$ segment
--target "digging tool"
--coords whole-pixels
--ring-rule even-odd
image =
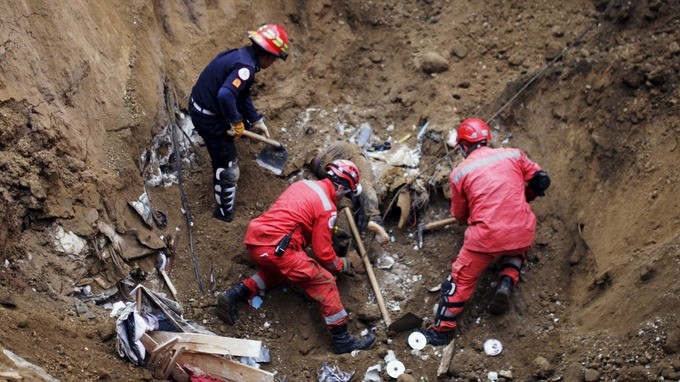
[[[418,224],[417,232],[418,234],[418,247],[420,250],[423,246],[423,233],[426,231],[437,228],[445,226],[450,224],[457,223],[457,218],[449,218],[429,223],[422,223]]]
[[[163,251],[159,251],[158,257],[156,262],[155,260],[155,266],[156,268],[163,278],[171,293],[175,301],[177,301],[177,291],[174,285],[171,281],[165,269],[167,262],[167,256]]]
[[[358,230],[350,209],[346,206],[345,211],[346,215],[353,234],[359,248],[360,255],[362,259],[368,275],[371,285],[376,297],[381,313],[386,325],[389,326],[392,322],[387,311],[379,286],[369,259],[366,253],[366,250],[363,244]]]
[[[276,175],[280,175],[288,158],[288,153],[282,143],[265,137],[247,130],[244,130],[242,135],[259,141],[268,144],[260,152],[256,160],[259,165],[271,171]]]

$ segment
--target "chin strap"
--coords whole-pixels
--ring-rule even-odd
[[[485,145],[486,144],[482,142],[478,142],[473,145],[468,147],[466,151],[463,145],[459,144],[458,145],[459,150],[464,158],[465,158],[476,149],[483,145]]]

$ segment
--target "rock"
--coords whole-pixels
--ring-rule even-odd
[[[436,52],[425,52],[421,57],[421,68],[426,74],[440,73],[448,70],[449,66],[448,60],[447,60]]]
[[[457,43],[453,46],[452,53],[454,55],[460,58],[464,58],[468,55],[468,51],[466,47],[462,44],[461,43]]]
[[[620,370],[619,377],[617,380],[619,382],[634,382],[649,381],[653,380],[649,374],[649,371],[642,366],[634,366],[630,367],[624,367]]]
[[[582,382],[584,379],[584,369],[579,363],[575,362],[566,367],[563,377],[564,382]]]
[[[404,373],[405,374],[401,374],[397,379],[397,382],[416,382],[416,380],[412,375]]]
[[[665,344],[663,344],[662,348],[666,354],[677,354],[680,350],[680,328],[676,328],[669,332],[666,340]]]
[[[17,328],[26,328],[30,325],[29,324],[30,321],[28,316],[20,313],[16,315],[15,321]]]
[[[533,369],[532,376],[539,378],[545,378],[549,376],[553,373],[554,369],[553,367],[547,359],[541,356],[534,358],[533,365]]]
[[[110,340],[114,338],[117,334],[115,326],[106,324],[102,324],[97,328],[97,332],[102,342],[105,342]]]
[[[643,73],[637,68],[631,68],[623,74],[622,81],[628,86],[635,89],[641,86],[644,82],[645,78]]]
[[[383,59],[382,55],[378,52],[372,51],[369,55],[368,57],[371,62],[376,64],[382,62],[383,60]]]
[[[519,54],[515,53],[515,54],[510,55],[508,59],[508,63],[512,66],[520,66],[523,64],[524,60],[524,58]]]
[[[512,380],[513,379],[513,375],[511,370],[501,370],[498,372],[498,376],[504,378],[508,380]]]
[[[587,382],[594,382],[599,380],[601,375],[602,374],[598,371],[593,369],[587,369],[584,374],[584,380]]]

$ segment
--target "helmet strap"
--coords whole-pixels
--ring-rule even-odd
[[[480,141],[470,146],[466,146],[459,144],[458,146],[464,158],[466,158],[475,150],[481,146],[486,146],[486,141]]]

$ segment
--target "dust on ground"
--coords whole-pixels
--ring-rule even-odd
[[[253,272],[241,242],[249,220],[267,207],[299,172],[310,150],[353,135],[367,124],[382,141],[390,137],[412,147],[423,120],[443,136],[467,116],[492,117],[496,145],[519,147],[548,171],[554,181],[547,196],[532,205],[539,219],[536,246],[528,260],[508,314],[497,318],[484,312],[492,292],[490,275],[484,275],[462,318],[449,380],[485,380],[491,370],[507,380],[627,381],[680,380],[679,274],[680,250],[678,196],[678,102],[680,6],[675,0],[538,2],[331,1],[301,2],[293,1],[109,2],[54,4],[11,1],[1,4],[0,87],[0,250],[0,345],[60,380],[151,380],[151,373],[120,358],[115,349],[114,320],[100,303],[78,309],[73,293],[89,286],[96,294],[116,284],[116,270],[96,252],[103,240],[97,220],[144,240],[178,236],[178,247],[170,273],[188,317],[220,335],[258,339],[271,350],[272,362],[261,366],[283,380],[312,380],[323,361],[361,375],[392,349],[416,380],[434,380],[442,349],[428,347],[412,355],[404,333],[387,336],[365,273],[338,279],[353,333],[376,327],[379,340],[374,348],[355,355],[332,355],[329,336],[316,307],[290,288],[271,291],[258,311],[244,306],[236,326],[223,325],[213,314],[214,294]],[[218,51],[247,43],[243,31],[265,22],[285,24],[292,41],[293,57],[258,74],[254,101],[291,154],[283,177],[276,177],[253,162],[262,145],[244,140],[238,144],[242,170],[234,222],[226,225],[212,219],[211,177],[206,149],[196,145],[183,152],[183,187],[194,224],[192,232],[205,294],[198,293],[186,221],[176,182],[146,189],[155,208],[167,214],[167,228],[148,228],[128,204],[144,192],[143,158],[171,119],[173,93],[181,110],[201,69]],[[424,174],[429,200],[400,230],[392,213],[386,224],[396,241],[385,250],[396,262],[392,269],[375,269],[393,318],[409,311],[428,318],[437,295],[427,291],[441,282],[462,242],[463,228],[454,226],[427,233],[422,250],[416,250],[415,224],[449,217],[444,178],[457,159],[455,155]],[[125,262],[123,268],[146,285],[162,289],[151,259]],[[428,142],[416,173],[441,159],[446,147],[439,142]],[[499,338],[505,349],[499,357],[487,357],[481,347],[487,338]],[[70,248],[57,248],[53,236],[74,233]],[[0,357],[2,371],[14,364],[4,352]],[[40,378],[39,371],[20,371],[26,380]],[[387,189],[382,206],[385,210],[395,191]],[[161,167],[172,174],[174,155]]]

